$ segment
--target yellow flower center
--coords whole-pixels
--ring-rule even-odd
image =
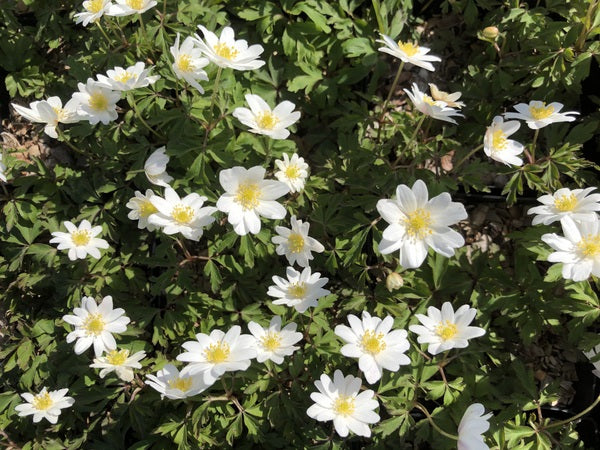
[[[290,250],[291,253],[301,253],[304,248],[304,239],[302,235],[298,233],[291,233],[288,238],[288,246]]]
[[[405,43],[401,41],[398,41],[398,45],[399,49],[403,52],[409,57],[413,56],[418,53],[419,47],[419,46],[414,44],[410,42]]]
[[[79,246],[84,246],[88,244],[90,242],[91,238],[91,234],[89,230],[85,229],[81,230],[78,230],[71,233],[71,239],[74,245]]]
[[[157,211],[156,207],[148,200],[144,200],[146,201],[141,202],[139,208],[139,213],[140,217],[145,218],[146,218],[150,215],[157,212]]]
[[[89,102],[89,106],[93,109],[97,111],[105,111],[108,107],[108,100],[105,95],[100,92],[95,92],[90,95]]]
[[[131,8],[134,9],[138,10],[142,9],[142,8],[144,1],[142,0],[126,0],[127,5]]]
[[[272,352],[276,350],[280,347],[281,343],[281,338],[280,333],[276,332],[270,332],[261,338],[261,343],[264,348]]]
[[[294,298],[299,299],[303,298],[305,295],[307,290],[306,285],[306,284],[302,282],[300,283],[295,283],[289,286],[288,289],[288,295],[289,295]]]
[[[177,60],[176,64],[178,69],[182,72],[192,72],[194,69],[191,59],[190,55],[186,54],[179,54]]]
[[[361,339],[361,346],[365,352],[375,355],[381,352],[386,348],[386,344],[384,341],[382,332],[376,334],[371,330],[366,330]]]
[[[445,341],[451,339],[458,333],[458,329],[456,325],[450,321],[446,320],[446,321],[441,323],[435,327],[435,332],[441,339]]]
[[[557,209],[562,212],[571,211],[576,207],[578,202],[576,196],[572,193],[568,194],[565,194],[555,199],[554,204]]]
[[[65,118],[65,113],[63,109],[64,108],[53,107],[52,108],[55,113],[57,117],[56,122],[58,122]]]
[[[239,52],[236,48],[232,46],[228,46],[227,44],[223,43],[219,43],[214,46],[214,50],[217,55],[225,59],[230,60],[236,58]]]
[[[353,414],[355,410],[355,402],[353,397],[343,395],[339,395],[333,404],[333,410],[336,414],[344,416],[349,416]]]
[[[40,410],[46,410],[50,408],[54,403],[54,402],[48,392],[44,392],[39,394],[34,397],[33,401],[33,405],[35,409]]]
[[[299,177],[300,175],[300,170],[297,166],[293,165],[291,165],[286,168],[285,173],[284,171],[285,175],[288,179],[294,179]]]
[[[134,77],[134,74],[128,71],[125,71],[115,76],[114,79],[119,82],[125,83]]]
[[[506,148],[507,144],[506,134],[501,130],[500,129],[495,131],[492,134],[492,143],[493,151],[502,150]]]
[[[102,10],[103,6],[103,0],[91,0],[83,3],[84,8],[88,11],[94,14],[98,13]]]
[[[435,105],[435,101],[429,96],[425,94],[423,96],[423,101],[428,104],[431,105]]]
[[[259,201],[261,193],[260,189],[256,183],[249,182],[240,184],[236,193],[235,201],[242,206],[244,210],[250,210],[255,208],[259,205]]]
[[[216,364],[221,363],[227,360],[230,354],[230,347],[227,343],[219,342],[215,344],[210,344],[204,352],[206,360],[211,363]]]
[[[101,334],[105,327],[105,323],[101,314],[97,313],[95,314],[89,314],[84,321],[82,327],[85,331],[86,330],[88,335],[93,335],[97,336]]]
[[[172,389],[177,389],[183,392],[184,392],[188,391],[191,387],[193,383],[192,379],[190,378],[182,378],[178,377],[167,381],[168,386]]]
[[[270,112],[262,112],[257,116],[256,121],[257,125],[262,129],[271,130],[275,127],[279,120],[275,115]]]
[[[194,217],[194,210],[190,206],[179,203],[173,209],[171,213],[172,218],[179,224],[187,224],[191,222]]]
[[[129,355],[129,350],[125,349],[120,350],[114,350],[110,351],[106,357],[106,361],[110,364],[115,366],[119,366],[123,365],[126,361]]]
[[[545,106],[546,104],[545,102],[539,107],[530,106],[529,109],[530,115],[536,120],[541,120],[546,118],[550,116],[554,113],[554,107],[550,106]]]
[[[578,248],[582,255],[587,258],[595,258],[600,256],[600,235],[588,235],[581,240],[577,245]]]
[[[433,233],[430,227],[432,222],[430,212],[420,208],[407,215],[408,216],[404,221],[406,233],[410,238],[422,239]]]

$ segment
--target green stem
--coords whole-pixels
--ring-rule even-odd
[[[535,130],[534,136],[531,148],[531,158],[532,164],[535,163],[535,152],[536,144],[539,133],[539,128]]]
[[[415,405],[414,406],[425,414],[429,422],[436,431],[437,431],[444,436],[454,440],[458,440],[458,436],[448,433],[443,430],[437,425],[435,423],[432,417],[428,411],[424,406],[419,403],[415,403]]]
[[[559,427],[574,421],[585,415],[594,409],[600,402],[600,396],[598,396],[594,402],[589,406],[585,409],[579,413],[567,419],[549,424],[549,425],[538,428],[539,431],[546,430],[553,428]]]
[[[382,18],[380,8],[380,4],[379,0],[372,0],[372,3],[374,11],[378,25],[378,30],[379,28],[380,33],[385,34],[385,29]]]
[[[376,141],[379,142],[382,128],[383,128],[383,120],[385,116],[387,106],[396,87],[401,73],[403,69],[404,65],[404,61],[402,61],[397,72],[387,96],[382,106],[381,114],[378,120],[379,124]]]
[[[138,13],[138,17],[140,25],[140,30],[141,36],[145,44],[146,43],[148,42],[148,38],[146,32],[145,25],[142,16],[141,12],[139,15]]]
[[[268,168],[271,159],[272,141],[272,140],[269,136],[265,135],[263,135],[263,144],[265,152],[265,164]]]
[[[110,49],[111,46],[111,40],[107,34],[104,29],[101,25],[99,21],[97,21],[95,22],[98,28],[101,32],[106,40]]]
[[[405,147],[410,148],[415,141],[418,133],[427,115],[423,114],[419,121],[411,137],[407,143]]]
[[[467,160],[477,152],[483,148],[485,144],[481,144],[472,150],[463,158],[455,165],[453,166],[453,170],[457,170],[458,166],[459,167]]]
[[[211,96],[211,101],[209,111],[212,117],[212,112],[216,98],[217,93],[219,85],[222,72],[222,67],[219,66],[213,87],[213,92]]]
[[[144,126],[147,129],[157,137],[161,139],[162,139],[162,136],[157,132],[145,121],[140,112],[138,109],[132,94],[130,92],[127,94],[127,98],[129,103],[132,107],[134,111],[136,116]]]
[[[56,129],[61,142],[65,143],[67,146],[77,153],[87,158],[90,155],[88,155],[83,151],[74,146],[66,137],[61,129],[57,126]]]

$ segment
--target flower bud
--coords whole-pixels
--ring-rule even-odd
[[[482,36],[486,39],[493,41],[495,41],[499,35],[499,31],[497,27],[493,26],[487,26],[489,27],[484,28],[482,32]]]
[[[572,62],[574,61],[575,57],[575,56],[574,52],[572,48],[566,48],[564,51],[564,56],[567,61]]]
[[[387,276],[386,281],[386,286],[387,288],[390,292],[403,286],[404,282],[402,276],[396,272],[392,272]]]

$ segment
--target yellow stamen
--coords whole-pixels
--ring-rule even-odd
[[[236,193],[235,201],[242,206],[244,210],[251,210],[257,207],[259,203],[261,193],[260,189],[256,183],[249,182],[240,184]]]
[[[193,383],[193,382],[191,378],[182,378],[178,377],[167,381],[168,386],[173,389],[177,389],[183,392],[184,392],[188,391],[191,387]]]
[[[194,70],[194,66],[193,66],[190,55],[186,54],[179,54],[177,58],[176,64],[179,71],[184,72],[191,72]]]
[[[562,212],[572,211],[576,207],[578,203],[576,196],[572,193],[568,194],[565,194],[555,199],[554,204],[557,209]]]
[[[506,148],[508,142],[506,136],[506,134],[500,129],[495,131],[492,134],[492,146],[494,151],[503,150]]]
[[[89,12],[95,14],[101,11],[103,7],[103,0],[91,0],[83,3],[84,8]]]
[[[361,339],[361,346],[363,350],[373,355],[378,354],[386,348],[386,344],[383,339],[384,335],[380,333],[375,334],[373,330],[366,330]]]
[[[139,214],[141,218],[146,218],[150,215],[157,212],[157,210],[155,206],[148,200],[144,200],[144,201],[140,203],[139,210]]]
[[[429,96],[425,94],[423,96],[423,101],[428,104],[433,106],[434,104],[435,106],[435,101]]]
[[[239,52],[236,48],[232,46],[228,46],[227,44],[223,43],[219,43],[214,46],[214,50],[217,55],[225,59],[230,60],[236,58]]]
[[[134,74],[128,71],[125,71],[116,76],[115,75],[114,80],[120,82],[125,83],[134,77]]]
[[[143,3],[144,3],[143,0],[126,0],[127,5],[131,8],[134,9],[138,10],[142,9]]]
[[[89,314],[86,318],[83,323],[82,328],[87,331],[87,334],[97,336],[101,334],[104,331],[105,323],[101,314],[98,313],[94,314]]]
[[[91,235],[90,231],[86,229],[81,229],[83,230],[78,230],[71,233],[71,239],[74,245],[79,246],[83,246],[87,245],[90,241],[91,239]]]
[[[288,246],[290,250],[291,253],[301,253],[304,248],[304,239],[302,235],[298,233],[291,233],[288,238]]]
[[[546,106],[546,102],[542,102],[542,106],[538,107],[530,106],[529,109],[530,115],[536,120],[541,120],[546,118],[550,116],[554,113],[554,107],[550,106]]]
[[[583,238],[577,245],[578,249],[585,258],[596,258],[600,256],[600,235],[592,235],[590,234]]]
[[[413,44],[415,43],[407,42],[405,43],[401,41],[398,41],[398,45],[399,49],[403,52],[409,57],[413,56],[418,53],[419,47],[420,46]]]
[[[344,416],[349,416],[353,414],[355,410],[355,402],[353,397],[343,395],[339,395],[333,404],[333,410],[336,414]]]
[[[221,342],[217,342],[219,343],[209,345],[207,349],[204,352],[206,361],[215,364],[225,362],[228,358],[230,354],[230,347],[227,343]]]
[[[268,130],[272,130],[276,125],[280,121],[275,115],[270,112],[263,112],[257,115],[256,122],[258,127],[264,129]]]
[[[307,289],[305,284],[306,283],[303,282],[299,283],[295,283],[289,286],[288,289],[288,295],[289,295],[294,298],[298,299],[303,298],[306,294]]]
[[[281,343],[281,338],[280,333],[272,331],[268,333],[261,338],[261,343],[264,348],[272,352],[276,350],[280,347]]]
[[[35,396],[32,403],[35,409],[40,410],[46,410],[50,408],[54,403],[54,402],[48,392],[44,392],[39,394]]]
[[[58,122],[64,119],[65,115],[63,108],[56,107],[52,107],[52,108],[55,113],[57,117],[56,122]]]
[[[284,171],[285,175],[288,179],[294,179],[300,177],[300,170],[297,166],[293,165],[291,165],[286,168],[285,173]]]
[[[189,206],[180,203],[176,205],[173,209],[171,213],[172,218],[179,224],[186,224],[190,223],[193,219],[195,214],[193,209]]]
[[[458,329],[456,325],[450,321],[446,320],[446,321],[441,323],[435,327],[435,332],[441,339],[445,341],[451,339],[458,333]]]
[[[108,100],[105,95],[100,92],[93,92],[90,96],[88,103],[91,108],[97,111],[105,111],[108,107]]]
[[[129,350],[125,349],[120,350],[113,350],[108,353],[106,357],[106,362],[112,365],[119,366],[123,365],[126,361],[129,355]]]
[[[432,233],[431,226],[432,221],[430,212],[420,208],[407,215],[408,216],[404,221],[406,233],[410,238],[423,239]]]

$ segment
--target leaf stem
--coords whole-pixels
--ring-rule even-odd
[[[476,147],[472,150],[463,158],[455,165],[453,166],[453,170],[455,170],[459,167],[467,160],[477,152],[483,148],[485,144],[480,144],[480,145]]]
[[[157,137],[161,139],[162,139],[162,136],[151,127],[145,120],[138,109],[132,94],[131,92],[127,93],[127,98],[129,103],[132,107],[136,116],[144,126],[147,129]]]
[[[381,15],[380,4],[379,0],[372,0],[373,9],[375,14],[378,26],[379,31],[381,34],[385,34],[385,28],[383,22],[382,16]]]
[[[399,67],[391,87],[385,100],[382,106],[382,110],[378,122],[379,122],[379,126],[377,134],[377,141],[379,141],[381,133],[383,126],[383,120],[385,116],[387,106],[396,87],[401,73],[405,64],[402,60]]]
[[[536,143],[538,138],[539,132],[539,128],[535,130],[534,136],[531,148],[531,162],[532,164],[535,163],[535,153]]]
[[[214,106],[219,85],[222,72],[222,67],[219,66],[213,87],[213,91],[211,97],[211,101],[209,111],[212,117],[212,111]]]
[[[106,40],[109,47],[110,49],[111,47],[111,40],[107,34],[104,29],[101,25],[99,21],[97,21],[95,22],[98,28],[101,32]]]
[[[415,407],[424,413],[427,418],[429,422],[436,431],[444,436],[454,440],[458,440],[458,436],[448,433],[443,430],[437,425],[435,423],[431,415],[428,411],[424,406],[417,402],[414,405]]]
[[[574,421],[585,415],[594,409],[600,402],[600,396],[598,396],[594,402],[589,406],[585,409],[579,413],[567,419],[560,421],[551,423],[551,424],[538,428],[539,431],[547,430],[553,428],[559,427]]]

